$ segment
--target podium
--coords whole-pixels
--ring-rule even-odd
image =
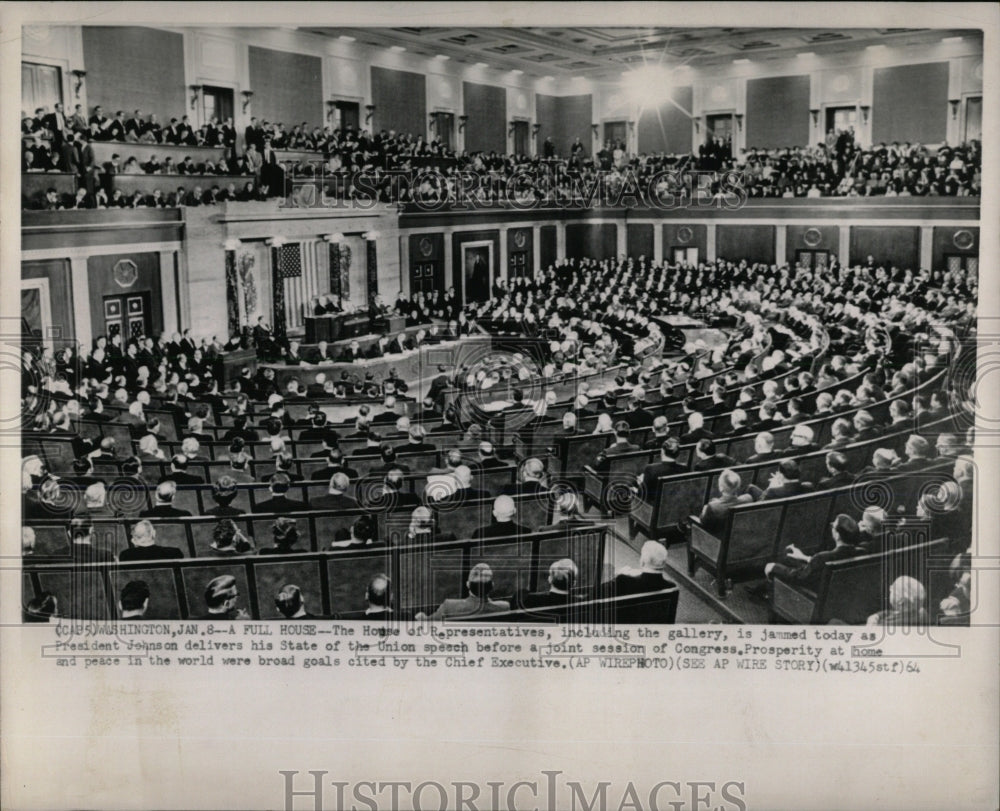
[[[342,339],[358,337],[369,333],[369,319],[367,313],[355,313],[349,314],[339,313],[329,315],[304,318],[306,344],[313,344],[323,341],[328,343]]]
[[[221,378],[224,387],[229,385],[240,376],[240,372],[243,367],[248,367],[252,375],[256,373],[257,367],[257,358],[256,351],[252,349],[241,349],[233,351],[221,353],[215,362],[214,372],[217,378]]]

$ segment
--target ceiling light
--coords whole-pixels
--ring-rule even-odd
[[[963,40],[963,36],[952,36],[941,39],[944,44],[945,43],[961,42]]]
[[[490,66],[486,63],[482,62],[478,62],[474,64],[476,65],[474,66],[481,68],[487,68]]]
[[[435,54],[435,59],[443,61],[446,61],[450,59],[450,55],[437,54],[436,56]]]
[[[400,53],[406,51],[406,47],[399,45],[394,45],[389,48],[392,52]]]
[[[340,35],[339,40],[346,42],[355,42],[356,38],[352,36],[346,35]]]
[[[554,80],[554,77],[551,75],[546,75],[542,77],[545,80]]]
[[[872,45],[866,46],[866,50],[872,50],[885,49],[887,45],[881,44],[874,44]]]
[[[802,58],[813,57],[815,56],[815,52],[801,52],[797,54],[797,57]]]
[[[750,63],[751,60],[747,58],[739,58],[733,60],[733,64],[746,64]]]
[[[515,75],[521,75],[525,72],[524,71],[520,69],[515,69],[511,70],[511,73]]]

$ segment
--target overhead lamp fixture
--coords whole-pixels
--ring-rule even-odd
[[[338,39],[345,42],[355,42],[356,38],[352,36],[344,34],[339,36]]]
[[[254,95],[253,91],[249,90],[245,90],[240,92],[243,97],[243,108],[242,106],[243,113],[246,113],[249,106]]]
[[[942,39],[942,43],[948,43],[961,42],[964,38],[961,36],[949,36],[951,37],[946,37]]]
[[[451,56],[442,54],[437,54],[434,58],[438,60],[445,61],[449,60]]]
[[[801,52],[796,55],[799,58],[804,58],[813,57],[815,56],[815,52]]]
[[[396,53],[400,53],[406,51],[406,47],[399,45],[394,45],[389,48],[389,50]]]
[[[521,75],[525,72],[524,71],[520,69],[515,69],[511,70],[511,73],[515,75]]]
[[[365,106],[366,114],[365,123],[368,124],[371,120],[374,112],[377,106],[369,104]]]
[[[750,63],[751,60],[748,58],[739,58],[733,60],[733,64],[746,64]]]
[[[479,62],[475,63],[475,66],[481,68],[488,68],[489,66],[487,63],[483,62]]]

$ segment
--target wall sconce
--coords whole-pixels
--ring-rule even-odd
[[[362,238],[367,241],[375,241],[379,236],[378,231],[369,231],[362,234]]]
[[[949,102],[951,108],[952,120],[956,120],[958,113],[961,101],[960,99],[950,99]]]
[[[537,123],[532,126],[532,131],[531,133],[533,137],[537,136],[540,130],[541,126],[541,125]]]
[[[242,110],[244,114],[246,113],[254,94],[253,91],[245,90],[240,93],[243,97],[243,103]]]
[[[744,114],[735,114],[734,117],[738,129],[741,129],[744,117]]]
[[[599,135],[599,131],[600,125],[597,123],[593,123],[591,125],[594,138],[597,138]]]
[[[862,115],[863,124],[867,124],[869,116],[870,110],[870,106],[864,105],[860,107]]]
[[[374,105],[365,105],[366,114],[365,123],[367,124],[371,122],[376,106]]]
[[[636,125],[636,121],[634,120],[628,120],[627,124],[629,129],[629,130],[634,132]]]
[[[199,85],[191,85],[190,88],[192,94],[191,103],[191,108],[192,110],[196,109],[197,103],[203,90],[203,86]]]
[[[701,119],[699,118],[694,118],[693,121],[694,121],[695,131],[696,133],[700,133],[701,127]]]
[[[459,118],[459,126],[458,130],[461,132],[465,130],[469,116],[467,115],[460,115]]]
[[[429,128],[432,133],[436,133],[437,118],[436,115],[432,113],[429,117]]]
[[[336,102],[332,100],[328,100],[326,103],[326,109],[327,111],[326,118],[328,122],[332,119],[334,111],[336,110]]]
[[[76,69],[71,71],[72,74],[76,81],[74,87],[74,93],[76,98],[80,98],[80,93],[86,74],[86,70]]]
[[[814,127],[818,125],[820,110],[818,109],[810,109],[810,113],[812,117],[812,123]]]
[[[515,128],[515,121],[512,120],[508,122],[508,136],[509,136],[513,135]]]

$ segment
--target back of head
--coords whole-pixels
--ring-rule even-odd
[[[835,533],[839,538],[841,543],[849,545],[855,545],[859,542],[860,536],[860,531],[857,522],[851,517],[845,514],[839,514],[836,518],[833,524],[833,529]]]
[[[490,566],[485,563],[478,563],[471,568],[467,582],[468,588],[471,595],[481,598],[485,598],[491,593],[492,589],[493,574]]]
[[[275,596],[275,606],[284,617],[289,618],[294,617],[303,606],[303,601],[300,587],[294,584],[284,584]]]
[[[705,457],[710,457],[715,455],[716,451],[715,443],[711,439],[703,438],[698,441],[696,447],[698,454],[699,454]]]
[[[289,491],[291,481],[288,475],[282,472],[278,472],[273,474],[270,481],[270,489],[273,494],[278,495],[283,495]]]
[[[156,500],[164,504],[169,504],[173,501],[177,488],[176,483],[171,480],[166,480],[159,483],[156,489]]]
[[[453,473],[454,477],[458,483],[459,487],[463,489],[470,488],[472,483],[472,475],[471,470],[467,465],[461,464],[455,468]]]
[[[740,475],[732,469],[724,469],[719,476],[719,489],[724,494],[735,494],[739,492],[742,483]]]
[[[825,458],[826,464],[829,469],[837,473],[844,472],[848,470],[848,460],[845,455],[836,451],[828,453]]]
[[[151,593],[148,584],[142,580],[134,580],[127,583],[121,590],[119,602],[122,611],[134,611],[141,610],[150,597]]]
[[[640,567],[647,570],[663,572],[667,562],[667,551],[663,544],[657,541],[646,541],[641,548],[640,561]]]
[[[549,581],[551,588],[564,592],[570,592],[575,585],[579,572],[578,568],[574,561],[568,558],[564,558],[556,561],[551,564],[549,570]]]
[[[800,476],[800,471],[798,462],[793,459],[783,459],[779,464],[779,470],[784,478],[787,480],[798,480]]]
[[[387,608],[391,606],[391,583],[388,577],[384,574],[377,574],[370,580],[366,590],[366,599],[369,605],[373,607]]]

